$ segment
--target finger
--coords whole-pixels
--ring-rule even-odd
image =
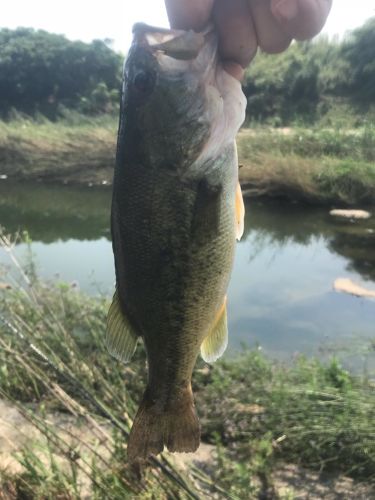
[[[202,29],[206,25],[210,18],[214,0],[165,0],[165,4],[170,24],[173,29],[182,29],[187,30],[192,29],[198,31]]]
[[[254,26],[251,19],[251,14],[247,0],[216,0],[214,7],[213,15],[219,36],[219,50],[221,57],[224,61],[230,61],[238,63],[243,67],[246,67],[255,55],[257,48],[257,41]]]
[[[280,26],[287,35],[298,40],[303,40],[314,37],[321,30],[324,25],[331,8],[332,0],[271,0],[271,10],[278,22]]]
[[[233,61],[225,61],[221,64],[225,71],[226,71],[235,78],[240,81],[243,79],[245,73],[244,69],[240,64],[232,62]]]
[[[270,9],[270,0],[250,0],[249,4],[259,47],[264,51],[270,53],[277,53],[286,49],[289,45],[292,38],[288,35],[284,31],[273,15]]]

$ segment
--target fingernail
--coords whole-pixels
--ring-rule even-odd
[[[293,19],[297,16],[298,12],[298,0],[273,0],[271,4],[271,10],[273,14],[278,20],[283,21],[288,21]]]

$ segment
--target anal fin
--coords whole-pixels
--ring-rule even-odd
[[[205,362],[211,363],[217,360],[224,352],[227,346],[228,342],[227,314],[226,309],[226,297],[217,315],[212,328],[202,343],[201,348],[201,355]]]
[[[116,289],[112,303],[109,309],[107,317],[106,342],[108,350],[112,356],[124,362],[129,362],[135,351],[138,336],[121,308],[118,292]]]

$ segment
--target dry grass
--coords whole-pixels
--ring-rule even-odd
[[[111,182],[115,153],[116,129],[115,120],[96,120],[79,123],[66,121],[53,124],[49,122],[39,124],[26,120],[19,120],[6,124],[0,124],[0,154],[1,174],[19,180],[48,180],[46,181],[89,183],[99,184],[104,181]]]
[[[315,161],[298,157],[284,157],[264,154],[260,154],[256,160],[248,163],[245,158],[240,157],[240,180],[244,196],[253,196],[288,197],[294,199],[300,199],[313,201],[316,197],[316,183],[313,178],[318,175],[320,168]]]
[[[279,197],[319,204],[326,203],[340,203],[344,205],[373,204],[375,199],[375,165],[374,156],[375,134],[373,130],[347,131],[343,132],[282,129],[260,129],[250,130],[246,129],[241,131],[238,137],[238,145],[240,169],[240,180],[245,196],[260,196]]]

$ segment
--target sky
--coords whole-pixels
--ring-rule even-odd
[[[0,27],[5,27],[13,29],[20,26],[31,27],[65,35],[70,39],[75,40],[79,39],[88,42],[94,39],[110,39],[114,41],[113,48],[125,54],[131,42],[131,28],[134,23],[140,21],[157,26],[168,26],[168,23],[163,0],[109,0],[92,2],[92,0],[12,0],[7,2],[0,15]],[[331,36],[336,34],[342,36],[345,32],[361,25],[368,18],[375,15],[375,9],[374,0],[356,0],[355,2],[339,0],[334,0],[331,12],[323,32]]]

